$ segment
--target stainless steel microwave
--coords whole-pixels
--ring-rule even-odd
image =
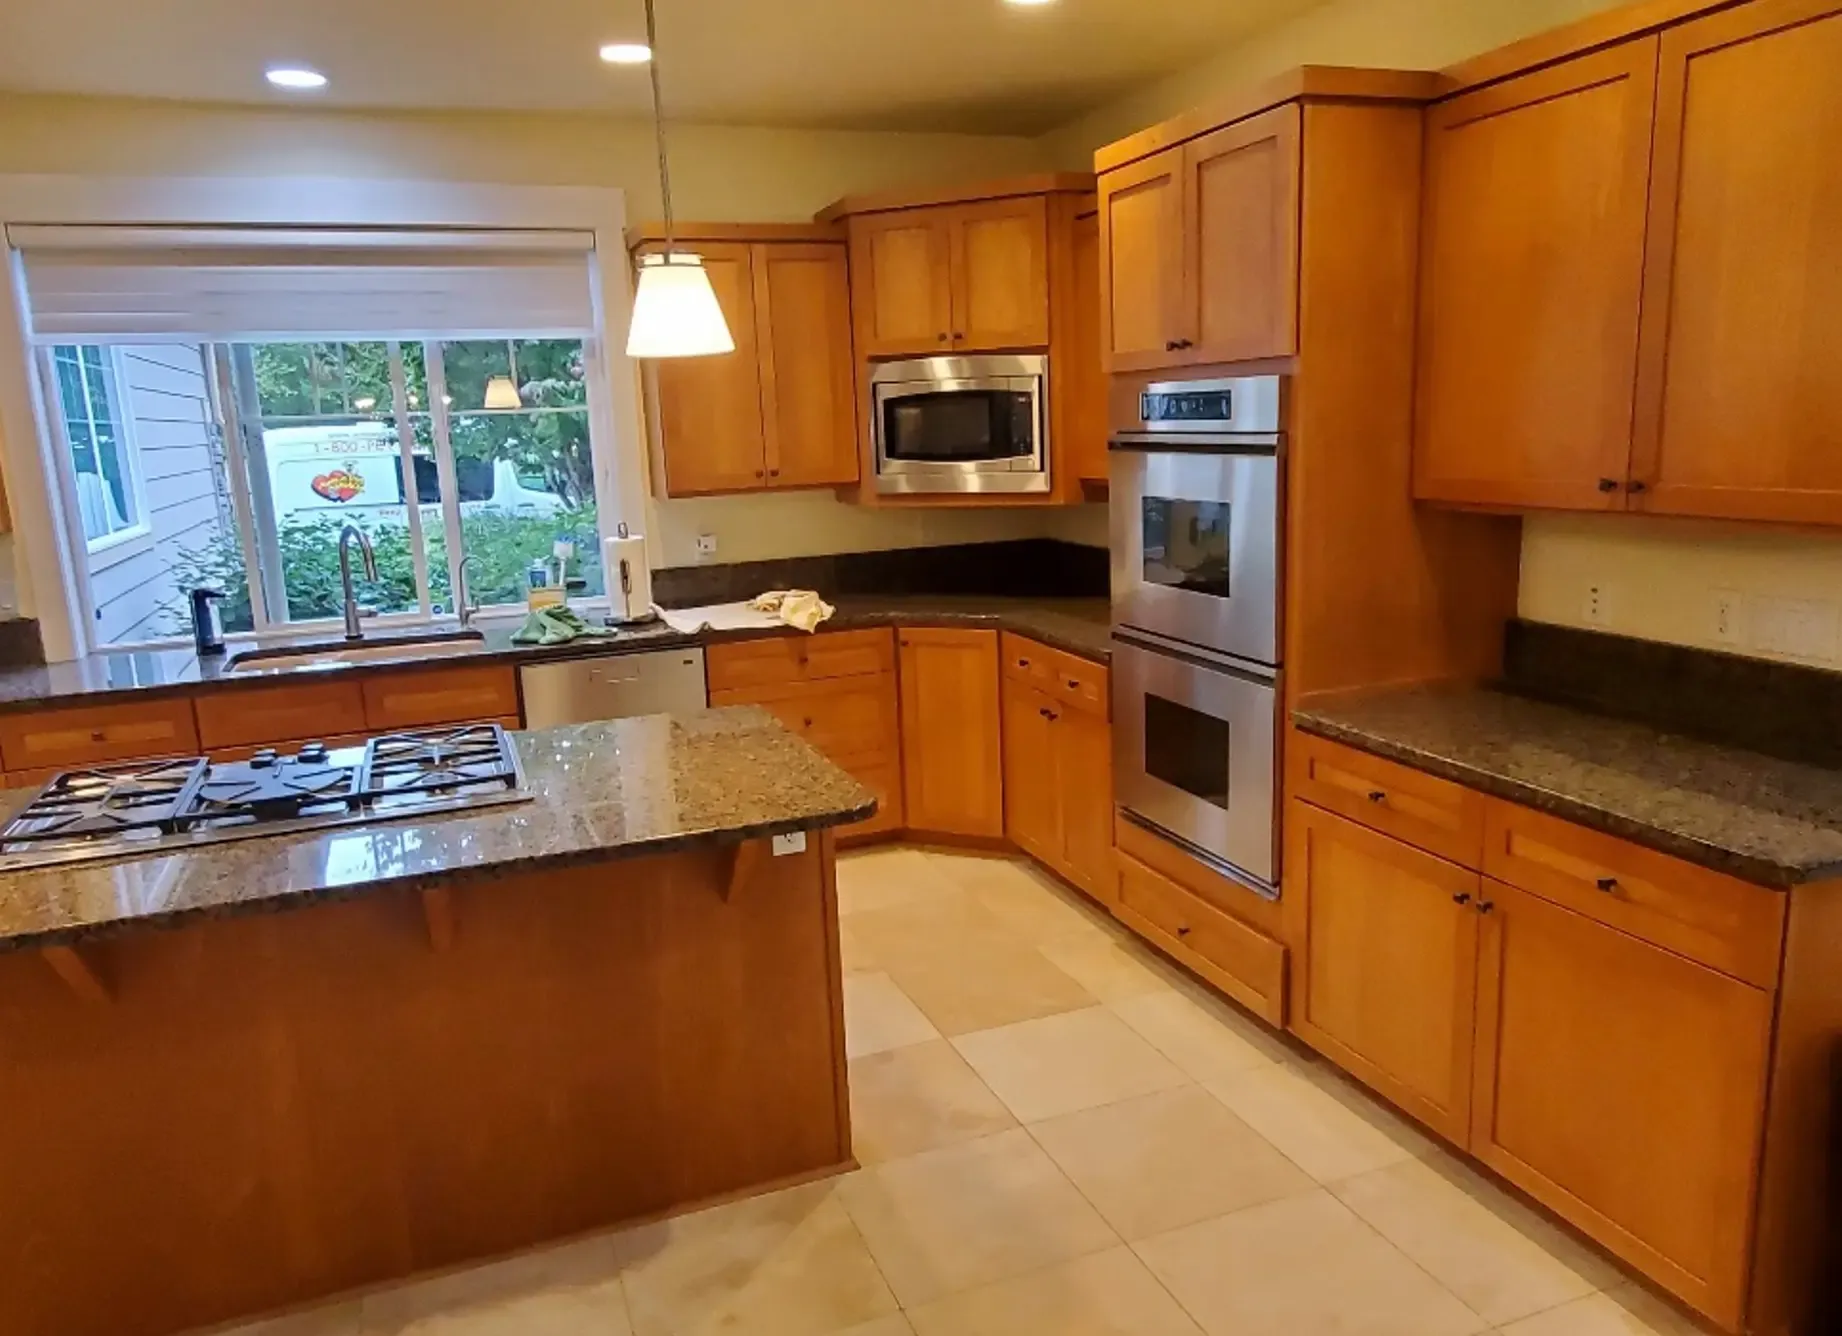
[[[1041,355],[947,356],[878,364],[870,377],[877,492],[887,494],[972,493],[1040,493],[1050,491],[1048,411],[1048,359]]]

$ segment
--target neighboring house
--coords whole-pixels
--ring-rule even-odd
[[[75,451],[78,510],[87,536],[96,644],[130,643],[170,635],[174,616],[183,616],[186,590],[180,588],[172,570],[180,553],[205,547],[234,528],[214,428],[205,348],[190,343],[85,349],[82,353],[100,362],[102,393],[76,399],[65,389],[66,431],[71,437],[86,434],[115,452],[106,476],[89,468],[103,448]]]

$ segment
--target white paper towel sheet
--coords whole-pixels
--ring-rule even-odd
[[[746,603],[738,602],[683,609],[661,610],[661,615],[672,629],[682,634],[694,634],[703,630],[722,631],[777,628],[785,625],[777,614],[756,611]]]

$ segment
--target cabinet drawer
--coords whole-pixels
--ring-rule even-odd
[[[311,738],[302,738],[207,747],[207,753],[214,762],[229,762],[246,760],[260,751],[272,748],[285,755],[291,753],[303,741],[323,742],[329,749],[362,748],[371,736],[366,733],[324,734]]]
[[[1294,795],[1401,841],[1474,870],[1479,866],[1484,830],[1484,796],[1469,788],[1331,741],[1295,731],[1290,735],[1289,780]]]
[[[1120,856],[1118,916],[1131,927],[1273,1025],[1284,1025],[1285,946],[1209,904],[1130,857]]]
[[[1759,987],[1775,989],[1779,970],[1786,905],[1785,896],[1514,804],[1486,798],[1485,874]]]
[[[198,714],[198,734],[203,749],[215,755],[226,749],[301,740],[326,739],[330,735],[350,733],[364,727],[366,706],[359,681],[341,681],[224,692],[201,698]]]
[[[392,730],[434,725],[500,719],[521,714],[515,673],[511,668],[483,667],[381,675],[362,682],[365,726],[373,730]]]
[[[0,763],[8,772],[67,769],[82,766],[155,757],[195,755],[200,750],[191,700],[182,699],[132,704],[64,709],[0,716]]]
[[[890,672],[895,668],[895,648],[893,628],[858,631],[787,635],[712,645],[707,651],[707,682],[712,693],[747,687],[784,684]]]
[[[867,757],[899,763],[896,684],[893,674],[795,684],[771,688],[735,689],[711,692],[711,706],[758,705],[770,711],[793,731],[834,760],[843,757]]]
[[[1004,674],[1009,678],[1032,686],[1075,708],[1106,718],[1110,710],[1109,671],[1107,667],[1006,631],[1001,638],[1001,661]]]

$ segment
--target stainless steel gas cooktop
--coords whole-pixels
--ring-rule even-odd
[[[515,748],[500,725],[483,724],[378,736],[362,746],[330,750],[322,743],[305,743],[293,755],[264,750],[239,763],[214,763],[203,757],[149,761],[70,771],[55,777],[0,830],[0,872],[186,849],[212,843],[518,803],[530,800]]]

